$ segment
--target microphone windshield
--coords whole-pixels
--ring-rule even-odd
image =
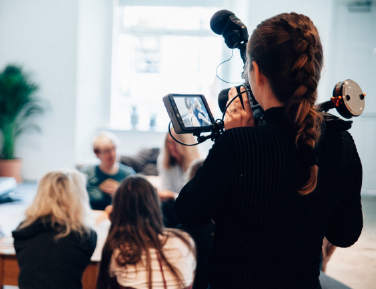
[[[220,10],[213,15],[210,21],[210,26],[213,32],[220,35],[222,34],[223,29],[225,26],[228,20],[231,15],[235,15],[234,13],[227,10]]]

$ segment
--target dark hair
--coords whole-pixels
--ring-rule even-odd
[[[97,288],[119,288],[117,282],[109,276],[109,265],[111,261],[111,256],[116,248],[120,251],[115,260],[119,266],[125,266],[129,264],[135,264],[140,261],[143,253],[146,252],[146,268],[148,272],[148,287],[152,289],[152,280],[151,259],[149,250],[154,247],[160,256],[162,261],[169,269],[175,277],[179,285],[183,288],[184,284],[182,279],[181,272],[168,261],[162,249],[167,240],[170,236],[175,236],[181,239],[191,251],[195,250],[189,241],[180,231],[173,229],[165,229],[163,226],[162,217],[158,195],[150,182],[140,175],[133,175],[124,179],[121,183],[113,198],[113,210],[110,215],[111,225],[102,253],[102,259],[98,279]]]
[[[313,149],[318,141],[320,134],[320,125],[322,118],[314,104],[317,99],[317,88],[323,63],[323,50],[317,29],[308,16],[295,13],[283,13],[268,19],[259,24],[251,36],[247,49],[247,57],[252,70],[252,60],[257,63],[260,71],[268,78],[271,88],[278,100],[285,105],[287,117],[294,126],[297,133],[295,143],[299,148],[307,147],[313,154]],[[309,166],[307,181],[299,190],[302,195],[312,192],[316,186],[318,169],[317,165]]]

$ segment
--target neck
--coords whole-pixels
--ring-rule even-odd
[[[269,89],[270,90],[265,90],[263,99],[262,100],[262,105],[260,104],[264,110],[266,110],[273,107],[283,107],[284,105],[284,104],[280,102],[271,90]]]
[[[110,165],[102,163],[99,166],[99,167],[104,173],[112,175],[112,174],[116,174],[118,170],[118,164],[116,161],[114,164]]]
[[[272,103],[268,103],[264,105],[263,109],[266,110],[270,108],[277,107],[284,107],[284,105],[282,103],[278,102],[270,102]]]

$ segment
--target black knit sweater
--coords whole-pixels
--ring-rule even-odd
[[[228,130],[217,140],[204,163],[195,176],[181,191],[175,203],[176,212],[182,224],[193,227],[203,227],[213,218],[215,222],[214,244],[210,257],[210,283],[213,288],[316,288],[319,284],[319,258],[324,235],[332,244],[342,247],[348,247],[356,242],[362,230],[362,213],[360,199],[362,176],[362,166],[351,135],[346,131],[326,130],[316,150],[319,169],[318,183],[315,191],[304,197],[297,192],[304,182],[308,166],[303,164],[301,155],[295,144],[296,133],[284,116],[284,108],[270,108],[264,115],[265,125],[260,127],[245,127]]]
[[[81,236],[76,232],[72,232],[68,235],[57,240],[54,239],[60,232],[59,228],[52,227],[50,221],[45,223],[40,220],[24,228],[13,231],[14,243],[17,259],[20,269],[18,283],[19,289],[78,289],[82,288],[82,275],[90,260],[96,246],[97,238],[96,232],[92,230]]]

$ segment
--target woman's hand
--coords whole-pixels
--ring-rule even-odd
[[[325,274],[327,266],[327,265],[330,259],[334,252],[337,247],[329,242],[326,238],[325,236],[323,240],[322,251],[322,260],[321,269]]]
[[[240,127],[254,127],[255,125],[253,113],[250,106],[246,91],[239,96],[242,97],[244,106],[244,111],[239,98],[236,98],[230,105],[227,109],[226,112],[224,124],[226,130],[233,128]],[[236,88],[232,87],[229,92],[228,100],[227,104],[238,94]],[[241,87],[240,90],[241,92],[245,91],[244,87]]]

